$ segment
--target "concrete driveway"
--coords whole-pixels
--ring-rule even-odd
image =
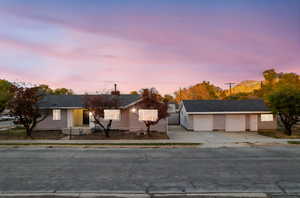
[[[233,146],[233,145],[240,146],[244,144],[248,144],[250,143],[257,144],[286,143],[287,140],[273,138],[260,135],[258,133],[254,132],[222,132],[218,131],[218,132],[207,131],[200,132],[188,131],[185,129],[179,126],[169,126],[168,132],[168,136],[169,136],[171,140],[190,142],[200,142],[205,144],[210,147],[218,147],[224,145],[224,146],[228,145]]]

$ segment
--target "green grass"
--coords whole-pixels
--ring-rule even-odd
[[[30,142],[10,143],[2,142],[4,143],[0,143],[0,146],[198,146],[202,144],[200,143],[34,143]]]
[[[6,130],[4,130],[0,131],[0,135],[5,135],[17,137],[22,137],[26,136],[26,132],[25,128],[21,127],[15,127],[17,128],[13,128]]]
[[[289,144],[300,144],[300,141],[288,141]]]
[[[282,131],[278,130],[260,130],[262,131],[258,131],[258,134],[269,137],[281,139],[296,139],[300,138],[300,131],[298,130],[294,130],[291,136],[290,136],[286,134]]]

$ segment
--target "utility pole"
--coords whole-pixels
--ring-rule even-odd
[[[232,93],[232,86],[236,84],[237,83],[231,82],[226,83],[224,84],[229,86],[229,92],[231,96]]]

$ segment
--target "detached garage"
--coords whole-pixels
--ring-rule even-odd
[[[260,129],[277,129],[277,122],[276,118],[267,107],[262,100],[183,100],[180,106],[180,125],[189,130],[198,131],[257,131]]]

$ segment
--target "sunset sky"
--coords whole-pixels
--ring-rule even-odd
[[[0,0],[0,78],[15,81],[24,81],[42,84],[49,84],[52,88],[61,87],[72,88],[76,93],[93,92],[114,87],[113,83],[118,83],[120,90],[124,93],[146,87],[155,87],[162,93],[172,93],[180,87],[186,87],[207,80],[220,87],[224,87],[224,83],[230,81],[239,82],[243,80],[260,80],[262,70],[273,68],[282,72],[293,72],[300,73],[300,0],[166,0],[56,0]]]

